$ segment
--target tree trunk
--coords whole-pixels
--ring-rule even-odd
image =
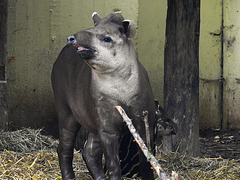
[[[164,100],[165,108],[169,116],[177,123],[178,131],[176,135],[165,137],[163,139],[163,148],[164,152],[175,151],[193,156],[198,156],[200,151],[199,148],[199,74],[199,41],[200,19],[200,0],[168,0],[167,22],[166,27],[166,39],[164,59]]]
[[[1,0],[0,3],[0,129],[8,130],[8,123],[7,102],[7,92],[6,75],[6,71],[5,73],[6,67],[6,59],[7,37],[7,19],[8,5],[8,1],[6,0]]]

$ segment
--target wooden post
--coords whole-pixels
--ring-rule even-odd
[[[7,93],[6,74],[6,65],[7,59],[6,55],[7,41],[7,23],[8,5],[8,0],[1,0],[0,3],[0,129],[8,130],[8,122],[7,103]]]
[[[177,135],[163,137],[163,150],[166,152],[173,151],[177,151],[184,154],[195,156],[199,156],[199,89],[199,42],[200,20],[200,0],[168,0],[167,22],[166,27],[166,39],[164,59],[164,100],[165,108],[169,116],[177,123],[178,127]]]

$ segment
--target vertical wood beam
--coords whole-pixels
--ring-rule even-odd
[[[7,130],[8,128],[8,122],[7,103],[7,93],[6,74],[6,65],[7,59],[6,55],[7,51],[6,52],[7,44],[7,24],[8,4],[8,0],[1,0],[0,3],[0,129]]]
[[[165,137],[163,140],[163,146],[166,151],[178,151],[178,152],[194,156],[199,156],[199,79],[199,42],[200,20],[200,0],[191,1],[193,0],[168,0],[168,6],[166,30],[166,39],[164,59],[164,102],[165,108],[169,116],[177,123],[178,127],[177,135],[170,137]]]

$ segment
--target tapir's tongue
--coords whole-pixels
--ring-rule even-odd
[[[86,50],[86,48],[81,46],[78,46],[78,50],[81,51],[82,50]]]

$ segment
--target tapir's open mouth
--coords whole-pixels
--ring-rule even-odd
[[[96,50],[92,47],[84,45],[82,45],[70,44],[75,47],[76,47],[78,52],[85,51],[89,51],[96,52]]]
[[[77,47],[77,53],[79,53],[82,58],[87,60],[93,58],[95,55],[96,50],[92,47],[84,45],[72,45],[76,47]]]
[[[84,51],[87,50],[85,51],[90,51],[94,52],[96,50],[92,47],[83,45],[76,45],[78,53],[79,52]]]

